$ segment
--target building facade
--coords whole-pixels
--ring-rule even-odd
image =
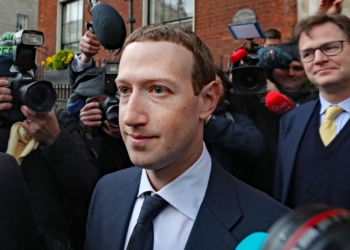
[[[228,29],[228,25],[231,24],[236,13],[244,9],[248,9],[255,14],[256,18],[263,30],[271,28],[276,28],[282,32],[282,41],[287,41],[291,34],[293,26],[298,20],[316,12],[318,1],[312,0],[269,0],[271,1],[259,0],[250,1],[244,0],[137,0],[133,2],[133,16],[136,22],[133,25],[133,29],[153,23],[174,23],[193,30],[203,39],[213,52],[215,63],[225,69],[227,68],[229,56],[236,49],[249,41],[243,40],[235,40]],[[91,21],[91,16],[87,8],[88,4],[88,0],[39,0],[39,8],[38,29],[44,33],[45,37],[45,44],[48,56],[52,55],[60,49],[72,49],[78,52],[79,40],[86,30],[85,25],[86,21]],[[101,0],[101,2],[112,5],[121,15],[125,21],[129,18],[130,0]],[[111,57],[107,52],[103,51],[95,57],[98,59]],[[38,61],[44,60],[44,55],[38,55]],[[130,29],[129,23],[125,23],[128,34]],[[345,12],[348,12],[348,6],[344,6]],[[261,43],[261,38],[256,40]]]
[[[6,32],[15,32],[19,30],[26,29],[37,29],[38,25],[38,4],[39,0],[1,0],[0,17],[1,15],[0,24],[0,36]]]

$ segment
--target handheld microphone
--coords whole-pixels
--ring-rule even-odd
[[[114,50],[121,49],[124,43],[126,37],[126,33],[125,22],[121,16],[112,6],[95,1],[90,0],[90,5],[92,6],[91,13],[93,22],[87,27],[92,27],[92,31],[96,36],[98,40],[103,47],[108,50]]]
[[[233,63],[239,62],[241,60],[246,56],[247,56],[248,52],[246,48],[242,47],[243,48],[240,48],[233,53],[231,54],[230,58],[230,62]]]
[[[267,107],[269,111],[275,114],[282,114],[288,111],[289,110],[293,109],[295,105],[293,103],[288,97],[278,92],[273,91],[269,91],[271,92],[268,92],[265,98],[265,102]]]
[[[249,235],[244,239],[239,244],[236,248],[236,250],[260,250],[263,245],[265,241],[268,236],[268,234],[263,232],[257,232]]]

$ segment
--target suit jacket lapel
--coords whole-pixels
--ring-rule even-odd
[[[107,204],[103,207],[114,209],[110,212],[111,216],[105,219],[109,220],[107,224],[111,227],[105,231],[113,234],[112,239],[114,243],[110,242],[109,246],[113,246],[114,249],[124,249],[125,240],[130,220],[133,210],[134,205],[136,200],[140,182],[141,174],[141,168],[139,171],[128,185],[125,185],[125,188],[121,190],[117,193],[113,195],[113,199],[109,207]]]
[[[290,133],[289,140],[284,141],[284,145],[281,147],[283,152],[283,156],[282,158],[284,162],[285,166],[282,173],[284,175],[283,179],[285,184],[285,188],[283,190],[282,199],[282,203],[286,202],[287,196],[292,175],[293,169],[298,151],[298,149],[305,131],[319,100],[314,100],[316,101],[311,102],[305,106],[297,107],[301,110],[299,112],[295,112],[293,119],[294,119],[292,129],[294,129],[285,132]],[[287,122],[291,122],[290,118]]]
[[[218,164],[213,161],[210,177],[206,194],[199,211],[188,240],[185,249],[199,249],[203,250],[208,249],[221,249],[219,250],[232,249],[237,244],[237,240],[231,235],[230,230],[235,223],[239,220],[242,215],[239,207],[239,203],[234,185],[231,178],[227,178],[228,174]]]

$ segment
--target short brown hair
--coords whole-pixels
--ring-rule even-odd
[[[198,95],[204,86],[212,81],[214,81],[216,72],[215,66],[212,54],[210,50],[198,36],[194,32],[181,28],[183,27],[167,24],[152,24],[154,25],[144,26],[134,31],[125,41],[125,47],[134,42],[152,41],[156,42],[161,41],[172,42],[183,46],[193,53],[194,63],[192,71],[192,82],[195,95]]]
[[[307,18],[300,21],[295,27],[293,31],[293,41],[299,49],[299,43],[300,37],[303,32],[308,36],[309,36],[311,29],[315,26],[316,26],[327,23],[333,23],[338,26],[346,37],[349,42],[350,40],[350,19],[346,16],[341,14],[333,15],[319,14],[315,15]]]
[[[281,40],[281,32],[276,29],[269,29],[265,31],[264,36],[264,41],[266,41],[266,39],[277,39]]]

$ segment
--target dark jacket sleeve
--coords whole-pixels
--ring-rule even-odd
[[[0,153],[0,198],[1,202],[0,209],[0,240],[2,249],[17,249],[30,250],[34,249],[39,250],[69,250],[70,248],[59,241],[53,239],[36,225],[32,211],[28,192],[19,167],[17,163],[13,157],[4,153]]]
[[[68,216],[72,218],[73,223],[70,231],[74,236],[72,238],[83,240],[85,233],[85,229],[88,207],[91,195],[95,185],[99,177],[97,165],[92,154],[80,134],[79,126],[71,116],[65,110],[55,111],[60,125],[61,130],[54,143],[47,147],[42,147],[43,154],[50,166],[55,175],[67,203],[69,213]]]
[[[76,72],[78,71],[74,70],[74,63],[76,63],[75,58],[73,58],[70,62],[68,67],[69,83],[73,91],[74,90],[75,90],[78,84],[78,83],[75,82],[76,78],[82,73],[80,72]],[[87,68],[90,68],[95,67],[95,61],[96,60],[92,59],[93,60],[92,64]],[[76,55],[78,56],[82,53],[80,53]]]
[[[234,113],[234,117],[235,121],[222,116],[213,115],[209,121],[205,126],[204,134],[205,142],[212,144],[219,144],[222,146],[234,149],[242,155],[248,157],[253,160],[258,159],[265,150],[265,145],[263,137],[260,131],[253,123],[250,119],[243,115],[238,113]]]

